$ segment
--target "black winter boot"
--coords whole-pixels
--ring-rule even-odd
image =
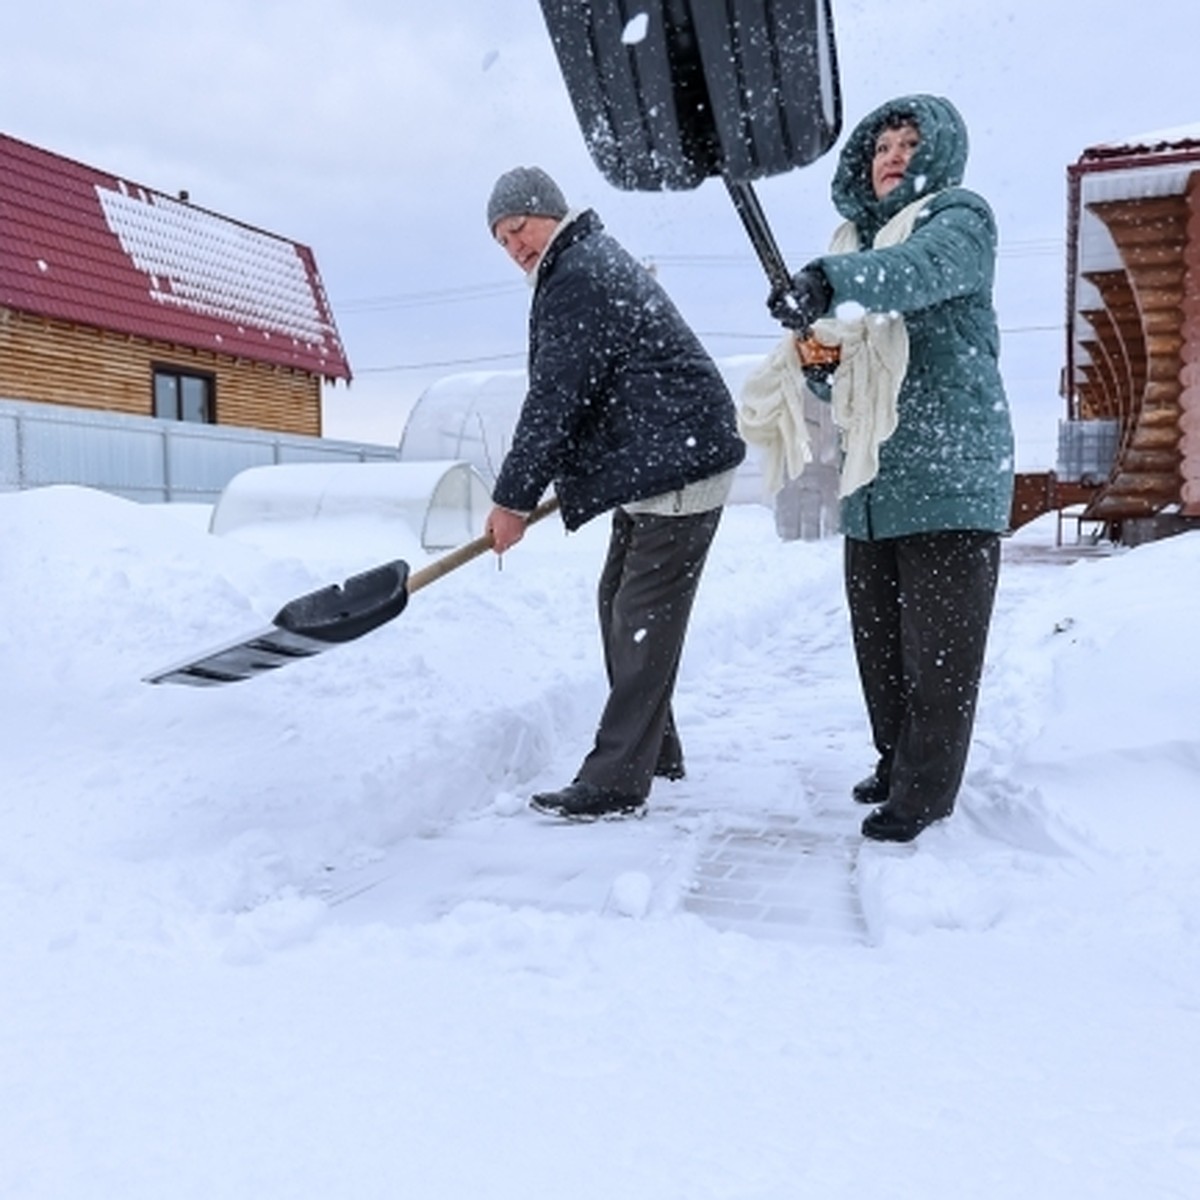
[[[531,797],[530,806],[537,811],[569,820],[583,822],[632,816],[643,816],[646,811],[646,802],[644,798],[600,787],[578,780],[556,792],[535,794]]]
[[[887,782],[881,778],[877,772],[873,772],[871,775],[855,784],[852,789],[852,799],[859,804],[873,805],[881,804],[887,801],[889,788]]]
[[[911,841],[927,827],[941,818],[932,814],[923,812],[906,812],[884,804],[866,817],[862,825],[862,833],[864,837],[873,840],[905,843]]]

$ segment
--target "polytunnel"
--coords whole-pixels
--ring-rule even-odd
[[[470,464],[486,483],[490,491],[509,446],[526,390],[526,373],[522,370],[458,373],[438,379],[421,393],[410,412],[400,439],[399,458],[405,462],[452,459]]]
[[[469,541],[481,534],[490,504],[490,491],[477,471],[468,462],[441,461],[353,463],[299,463],[258,466],[240,472],[227,485],[214,508],[210,521],[210,533],[221,534],[249,525],[271,522],[334,519],[364,514],[403,520],[427,550],[444,550]]]
[[[399,455],[402,461],[415,462],[430,459],[456,459],[470,464],[491,488],[510,444],[526,390],[526,371],[520,370],[456,373],[436,381],[422,392],[411,410],[400,440]],[[772,503],[765,491],[761,458],[753,448],[738,471],[730,503]],[[735,398],[751,371],[763,361],[762,355],[746,355],[717,359],[717,365]]]

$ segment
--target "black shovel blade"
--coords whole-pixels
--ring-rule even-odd
[[[490,531],[413,573],[404,560],[394,560],[348,578],[343,584],[327,586],[292,600],[277,612],[271,625],[143,677],[147,683],[172,683],[209,687],[236,682],[324,652],[333,646],[354,640],[395,618],[405,609],[410,595],[493,548]],[[526,519],[529,526],[559,510],[556,496],[541,502]]]
[[[241,681],[322,652],[332,645],[291,633],[276,626],[269,626],[251,634],[209,649],[199,654],[143,677],[144,682],[155,684],[171,683],[202,687],[213,687]]]
[[[323,643],[341,643],[353,640],[398,616],[407,604],[408,563],[396,560],[350,577],[341,585],[334,584],[296,598],[279,610],[274,619],[275,626],[291,633]]]
[[[626,190],[690,189],[712,175],[740,184],[809,164],[833,146],[841,128],[841,103],[830,0],[541,0],[543,13],[586,144],[595,163],[610,184]]]
[[[300,660],[308,658],[360,637],[398,616],[407,604],[409,566],[402,560],[395,560],[348,578],[344,584],[327,586],[292,600],[278,611],[271,625],[215,647],[144,677],[145,682],[156,684],[169,683],[209,687],[242,681]]]

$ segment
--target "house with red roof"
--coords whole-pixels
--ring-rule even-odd
[[[351,372],[310,248],[188,203],[186,195],[172,196],[0,134],[0,397],[143,416],[320,436],[322,384],[351,380]]]

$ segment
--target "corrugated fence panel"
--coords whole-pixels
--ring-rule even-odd
[[[233,436],[219,427],[199,427],[199,433],[189,430],[172,434],[167,445],[167,473],[173,498],[180,500],[190,498],[203,502],[215,497],[232,477],[242,470],[280,461],[275,448],[276,436],[256,436],[250,431],[238,430]]]
[[[84,414],[78,422],[35,418],[22,420],[19,446],[22,486],[30,487],[61,483],[91,486],[124,494],[135,493],[164,494],[162,435],[156,431],[138,428],[116,429],[97,421],[89,414]]]
[[[398,448],[247,429],[177,422],[0,398],[0,491],[58,484],[90,486],[130,499],[158,502],[214,503],[231,478],[248,467],[287,462],[352,462],[399,461]]]
[[[18,416],[14,413],[6,412],[0,409],[0,490],[13,490],[15,483],[19,478],[18,438]]]

